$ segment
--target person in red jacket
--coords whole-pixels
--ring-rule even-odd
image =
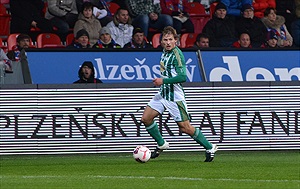
[[[248,33],[244,32],[245,33],[241,33],[238,41],[234,42],[232,46],[232,47],[237,48],[252,48],[250,37],[250,35]]]
[[[254,8],[254,16],[258,17],[259,18],[265,17],[264,16],[264,10],[265,12],[266,8],[270,7],[272,8],[276,8],[276,1],[274,0],[253,0],[253,4],[252,4]]]

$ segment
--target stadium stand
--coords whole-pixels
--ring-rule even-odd
[[[215,8],[218,3],[219,2],[215,2],[211,4],[210,5],[210,12],[209,10],[210,14],[210,18],[212,18],[213,14],[214,14]]]
[[[62,44],[62,42],[60,38],[57,34],[51,33],[42,33],[37,36],[37,47],[40,48],[62,48],[66,47]]]
[[[154,48],[158,48],[156,47],[160,46],[160,38],[161,34],[159,33],[157,33],[153,35],[152,38],[152,45]]]
[[[69,33],[66,37],[66,46],[70,45],[73,41],[75,37],[74,34],[75,33]]]
[[[180,40],[180,47],[182,48],[186,48],[193,47],[194,43],[196,40],[198,34],[196,33],[185,33],[181,35]]]
[[[109,2],[107,3],[110,13],[111,11],[112,17],[117,10],[118,9],[121,7],[116,3],[113,2]]]
[[[3,5],[5,4],[0,4],[0,38],[3,38],[1,39],[6,40],[8,36],[10,33],[10,22],[11,18],[10,14],[7,13],[7,10],[5,6]]]
[[[197,2],[190,2],[192,3],[188,3],[189,9],[190,18],[194,25],[194,33],[201,33],[203,28],[209,19],[211,18],[209,14],[206,14],[206,12],[205,7],[201,4]]]

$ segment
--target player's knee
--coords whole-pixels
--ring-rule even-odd
[[[147,126],[151,124],[151,120],[146,118],[147,117],[142,117],[141,120],[142,123]]]

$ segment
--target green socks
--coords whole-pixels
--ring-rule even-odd
[[[154,122],[150,125],[145,127],[148,132],[154,139],[157,142],[158,146],[162,146],[164,144],[164,140],[160,132],[159,131],[158,126],[156,122]],[[195,141],[201,145],[206,149],[212,149],[212,145],[205,137],[202,133],[199,128],[195,128],[195,131],[193,136],[192,137]]]
[[[192,137],[196,142],[203,146],[206,150],[211,149],[212,149],[212,145],[205,137],[202,133],[199,128],[195,128],[195,131],[193,136]]]
[[[158,129],[158,126],[156,122],[154,122],[150,125],[145,127],[147,128],[146,129],[151,136],[153,137],[156,142],[157,142],[158,146],[162,146],[164,144],[164,140],[161,134]]]

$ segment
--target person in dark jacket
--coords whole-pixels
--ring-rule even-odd
[[[149,44],[146,40],[146,38],[142,29],[140,28],[135,28],[133,32],[133,34],[131,42],[130,42],[126,44],[125,44],[123,48],[127,48],[142,49],[146,49],[153,48],[151,44]]]
[[[10,29],[10,33],[21,33],[30,34],[31,27],[35,28],[39,28],[42,32],[52,32],[53,28],[50,21],[44,18],[43,11],[44,6],[44,2],[41,0],[14,0],[10,1],[11,22]]]
[[[81,66],[78,72],[78,74],[79,80],[78,80],[73,83],[103,83],[102,81],[96,78],[95,79],[95,74],[94,67],[91,61],[85,61]]]
[[[216,6],[214,14],[211,20],[208,21],[204,27],[202,32],[207,34],[208,36],[209,34],[210,42],[210,47],[231,47],[231,46],[237,39],[235,29],[235,25],[233,21],[227,17],[226,12],[227,14],[227,9],[225,5],[222,3],[218,3]]]
[[[236,30],[238,34],[239,35],[240,35],[245,32],[249,34],[250,35],[252,47],[256,48],[261,46],[265,41],[266,35],[267,35],[267,31],[265,26],[262,21],[258,18],[254,16],[254,10],[252,6],[253,5],[247,4],[243,6],[242,12],[242,16],[236,23]]]

